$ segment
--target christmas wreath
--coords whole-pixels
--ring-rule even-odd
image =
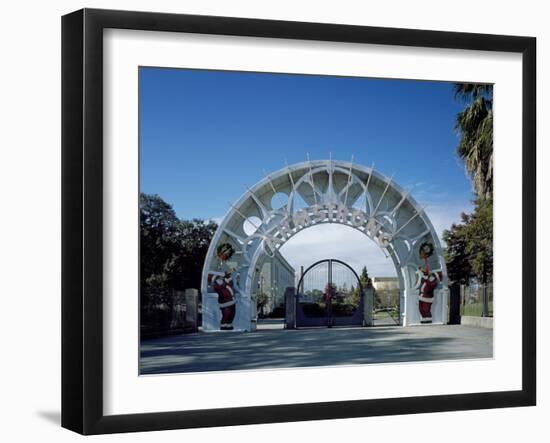
[[[434,247],[432,243],[426,241],[421,244],[419,248],[419,254],[421,259],[425,260],[432,255],[434,251]]]
[[[229,260],[233,255],[235,251],[232,245],[228,243],[221,243],[217,248],[217,256],[219,260],[223,262]]]

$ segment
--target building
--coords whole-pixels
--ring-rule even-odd
[[[399,281],[397,277],[372,277],[372,283],[374,288],[376,292],[376,298],[380,305],[384,307],[395,307],[399,306],[400,289],[399,285]]]
[[[257,280],[257,292],[256,297],[258,301],[258,315],[268,315],[274,311],[277,307],[284,307],[284,294],[287,287],[294,287],[295,283],[295,270],[277,250],[274,257],[267,259],[261,268],[259,276]]]

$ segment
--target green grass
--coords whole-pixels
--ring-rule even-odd
[[[483,309],[483,304],[481,303],[475,303],[471,304],[468,304],[461,306],[461,315],[464,316],[470,316],[481,317]],[[489,301],[489,316],[493,316],[493,303]]]

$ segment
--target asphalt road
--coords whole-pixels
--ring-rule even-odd
[[[408,327],[340,328],[304,329],[300,330],[268,329],[249,333],[219,332],[189,334],[152,339],[142,341],[140,351],[140,374],[155,374],[236,370],[248,370],[270,368],[326,366],[359,364],[465,359],[493,358],[493,329],[478,328],[456,325]]]

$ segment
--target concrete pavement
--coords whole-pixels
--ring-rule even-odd
[[[431,326],[360,328],[328,328],[292,330],[278,329],[269,329],[248,333],[215,332],[188,334],[141,341],[140,374],[152,374],[260,369],[266,368],[304,367],[378,363],[465,359],[492,358],[493,348],[492,329],[453,325]]]

